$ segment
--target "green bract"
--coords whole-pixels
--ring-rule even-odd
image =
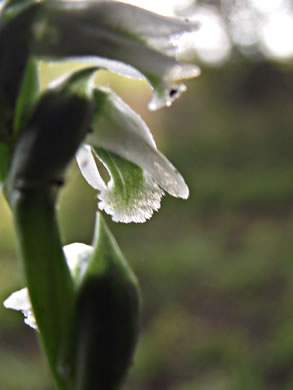
[[[88,257],[88,263],[82,267],[81,276],[79,280],[76,298],[76,305],[73,335],[73,356],[75,356],[74,372],[74,383],[77,389],[106,389],[117,389],[123,380],[132,362],[134,350],[137,340],[139,324],[140,304],[140,298],[137,281],[114,239],[101,217],[97,216],[95,238],[93,243],[94,249],[92,255]]]

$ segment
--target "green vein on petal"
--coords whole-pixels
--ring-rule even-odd
[[[101,148],[93,148],[97,156],[105,166],[109,173],[111,178],[105,189],[101,190],[98,195],[99,201],[98,205],[100,209],[112,216],[112,220],[116,222],[130,223],[131,222],[142,223],[151,218],[152,214],[160,208],[160,202],[164,193],[152,178],[136,165],[112,153],[106,151]]]

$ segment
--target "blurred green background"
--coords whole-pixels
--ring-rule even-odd
[[[229,57],[212,66],[202,61],[202,77],[188,82],[188,90],[181,99],[168,109],[153,113],[147,111],[146,107],[151,92],[143,82],[136,82],[111,75],[101,74],[99,81],[113,87],[148,123],[160,148],[184,175],[191,191],[190,198],[186,201],[165,197],[160,211],[145,225],[118,225],[106,219],[121,248],[140,280],[144,301],[141,338],[126,389],[133,390],[291,390],[293,386],[293,142],[293,84],[292,59],[273,60],[257,49],[246,51],[234,42]],[[24,325],[21,314],[0,307],[0,390],[52,390],[45,361],[41,356],[34,331]],[[91,243],[96,205],[96,195],[81,177],[74,162],[67,176],[67,184],[61,195],[59,214],[64,243],[78,241]],[[12,291],[23,287],[22,275],[16,259],[10,213],[2,198],[0,204],[0,298],[2,302]],[[46,80],[51,78],[61,70],[49,67],[44,74]]]

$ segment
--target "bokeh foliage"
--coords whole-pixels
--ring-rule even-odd
[[[138,83],[122,91],[126,100],[148,121],[160,147],[183,173],[190,187],[191,195],[188,201],[174,200],[166,196],[160,212],[144,225],[116,225],[108,221],[123,251],[136,272],[141,283],[144,302],[141,339],[127,388],[131,390],[222,390],[278,390],[288,390],[293,388],[293,317],[292,312],[293,290],[293,165],[292,100],[293,74],[288,68],[267,62],[250,62],[238,60],[216,69],[203,69],[202,77],[189,83],[188,92],[171,108],[149,116],[145,110],[146,90]],[[0,368],[1,388],[9,390],[48,390],[52,388],[45,365],[41,360],[34,332],[23,325],[21,314],[0,309]],[[87,187],[73,163],[61,200],[59,212],[65,243],[74,241],[91,242],[96,204],[95,193]],[[0,229],[0,295],[3,300],[14,290],[23,286],[14,251],[10,216],[2,199]],[[129,84],[116,77],[110,81],[120,89]]]

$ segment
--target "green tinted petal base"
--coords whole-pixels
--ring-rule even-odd
[[[142,169],[128,161],[114,154],[101,149],[96,149],[97,156],[103,163],[111,176],[111,180],[108,183],[106,188],[99,193],[98,197],[100,201],[98,204],[99,209],[104,211],[108,214],[112,216],[113,221],[127,223],[133,222],[142,223],[151,218],[154,211],[158,211],[164,192],[156,183],[149,174],[145,173]]]
[[[151,218],[154,212],[160,208],[161,199],[164,194],[164,192],[149,174],[136,165],[115,154],[98,147],[91,149],[88,145],[84,145],[77,153],[77,161],[83,175],[89,184],[99,191],[98,197],[99,201],[98,206],[100,210],[104,210],[107,214],[111,215],[113,221],[127,223],[133,222],[142,223]],[[110,179],[106,185],[99,173],[92,152],[92,150],[108,171]]]

